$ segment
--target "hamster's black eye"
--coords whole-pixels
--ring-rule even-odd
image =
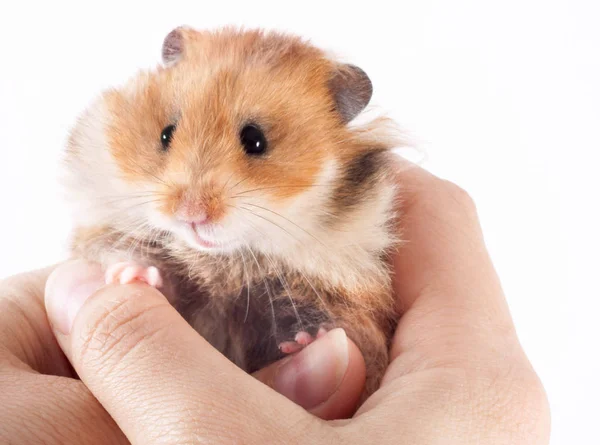
[[[258,155],[262,154],[266,151],[267,147],[267,141],[265,136],[261,129],[255,125],[249,124],[242,129],[240,133],[240,140],[243,147],[246,153],[250,155]]]
[[[175,125],[169,125],[162,130],[161,135],[161,142],[163,150],[167,151],[169,147],[175,130]]]

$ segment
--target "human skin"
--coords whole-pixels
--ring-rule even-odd
[[[341,330],[334,330],[297,354],[250,377],[234,366],[191,329],[158,291],[143,284],[104,286],[101,271],[86,263],[74,262],[13,277],[0,284],[0,435],[1,443],[121,443],[146,444],[211,442],[218,443],[283,443],[520,444],[547,444],[549,440],[549,411],[544,389],[520,346],[499,281],[485,247],[474,204],[462,189],[411,165],[398,175],[403,192],[403,239],[408,240],[394,259],[395,289],[401,318],[391,347],[391,361],[380,390],[368,399],[351,418],[364,383],[364,363],[356,347]]]

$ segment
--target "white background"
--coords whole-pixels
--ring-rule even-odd
[[[600,1],[369,1],[353,6],[348,2],[254,2],[139,2],[9,2],[0,16],[0,224],[0,277],[60,260],[69,223],[55,186],[56,162],[74,118],[100,89],[121,82],[138,69],[158,63],[163,35],[181,23],[203,28],[226,24],[269,27],[298,33],[358,64],[368,72],[375,86],[374,102],[396,119],[428,154],[427,168],[465,187],[477,202],[489,248],[503,282],[523,345],[548,390],[553,419],[553,444],[600,444],[598,431],[600,310],[599,261],[600,65]]]

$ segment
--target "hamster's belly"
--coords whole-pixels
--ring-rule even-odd
[[[305,274],[292,271],[281,271],[271,276],[255,275],[249,284],[240,274],[230,273],[236,269],[231,267],[225,271],[220,267],[201,274],[195,269],[176,280],[176,297],[173,304],[189,323],[208,341],[234,363],[247,372],[252,373],[285,356],[280,349],[281,343],[293,341],[299,332],[306,332],[314,338],[321,327],[327,330],[339,327],[344,329],[347,335],[360,349],[364,358],[367,372],[364,396],[368,396],[377,389],[388,364],[389,346],[397,318],[384,303],[391,298],[391,287],[378,286],[369,291],[369,301],[382,301],[381,305],[365,305],[363,299],[315,279],[309,282]]]
[[[234,293],[214,294],[200,285],[194,286],[189,283],[178,290],[179,296],[175,306],[192,327],[229,359],[245,371],[252,373],[285,356],[280,350],[279,345],[284,342],[293,340],[298,332],[304,331],[315,337],[320,327],[333,328],[331,316],[327,310],[315,306],[311,300],[304,297],[298,298],[294,289],[283,285],[278,278],[266,278],[262,281],[250,286],[246,285]]]

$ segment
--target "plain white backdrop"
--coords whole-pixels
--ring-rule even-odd
[[[101,89],[123,81],[138,69],[159,63],[161,40],[175,26],[186,24],[201,28],[230,24],[274,28],[298,33],[356,63],[368,72],[375,86],[374,103],[394,117],[427,154],[426,168],[465,187],[476,200],[490,252],[500,274],[522,343],[548,392],[553,416],[552,444],[600,444],[597,424],[600,413],[600,314],[600,209],[600,26],[600,3],[596,1],[369,1],[354,5],[349,2],[236,2],[223,0],[219,2],[65,2],[11,2],[0,15],[0,277],[62,260],[69,221],[56,186],[57,162],[68,131],[78,113]]]

